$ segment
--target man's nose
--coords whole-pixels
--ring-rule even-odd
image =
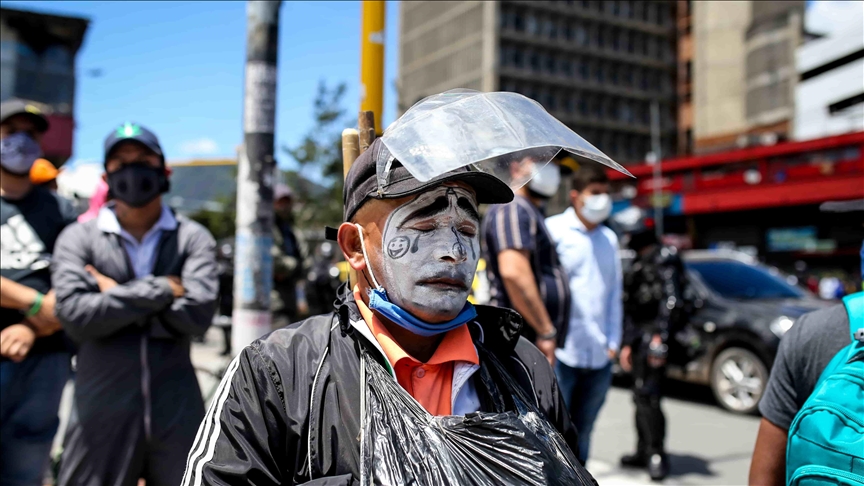
[[[469,244],[466,237],[460,235],[457,231],[453,230],[450,238],[442,238],[441,243],[437,247],[435,253],[435,258],[441,261],[455,264],[465,262],[467,259],[468,248],[465,246]]]

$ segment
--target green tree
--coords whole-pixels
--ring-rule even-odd
[[[307,133],[299,144],[294,147],[283,146],[282,150],[297,163],[298,169],[283,172],[286,182],[295,193],[295,223],[300,228],[319,229],[326,225],[336,226],[342,221],[342,192],[343,184],[341,131],[348,125],[347,112],[343,105],[343,99],[346,89],[345,83],[341,83],[334,87],[329,87],[323,80],[319,83],[314,103],[314,125]]]

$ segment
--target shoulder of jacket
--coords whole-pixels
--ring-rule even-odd
[[[336,318],[334,313],[310,317],[274,331],[253,342],[249,346],[265,359],[269,359],[277,364],[300,361],[307,363],[311,360],[317,360],[329,342],[329,336],[331,328]]]
[[[178,234],[184,234],[191,238],[204,238],[208,240],[212,240],[215,245],[215,239],[207,228],[201,224],[181,214],[176,214],[175,216],[177,223],[177,228]]]

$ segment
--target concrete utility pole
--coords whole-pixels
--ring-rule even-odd
[[[366,0],[362,2],[361,45],[361,111],[370,111],[374,113],[376,133],[382,134],[384,74],[384,55],[385,17],[386,5],[384,1],[376,0]]]
[[[659,104],[656,100],[651,103],[651,125],[652,147],[651,160],[648,161],[653,163],[653,203],[654,211],[655,229],[658,240],[660,240],[664,232],[663,217],[662,185],[662,174],[661,161],[662,159],[661,146]]]
[[[234,302],[232,325],[232,349],[236,355],[247,345],[271,330],[270,296],[273,280],[272,242],[274,169],[275,165],[274,152],[278,35],[280,1],[248,1],[247,6],[247,53],[243,117],[244,137],[238,160],[237,205],[235,255]]]

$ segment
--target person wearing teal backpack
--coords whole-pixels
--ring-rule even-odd
[[[864,486],[864,291],[843,298],[843,304],[831,307],[802,316],[783,338],[767,388],[759,407],[763,417],[757,439],[750,471],[750,485],[833,485]]]

